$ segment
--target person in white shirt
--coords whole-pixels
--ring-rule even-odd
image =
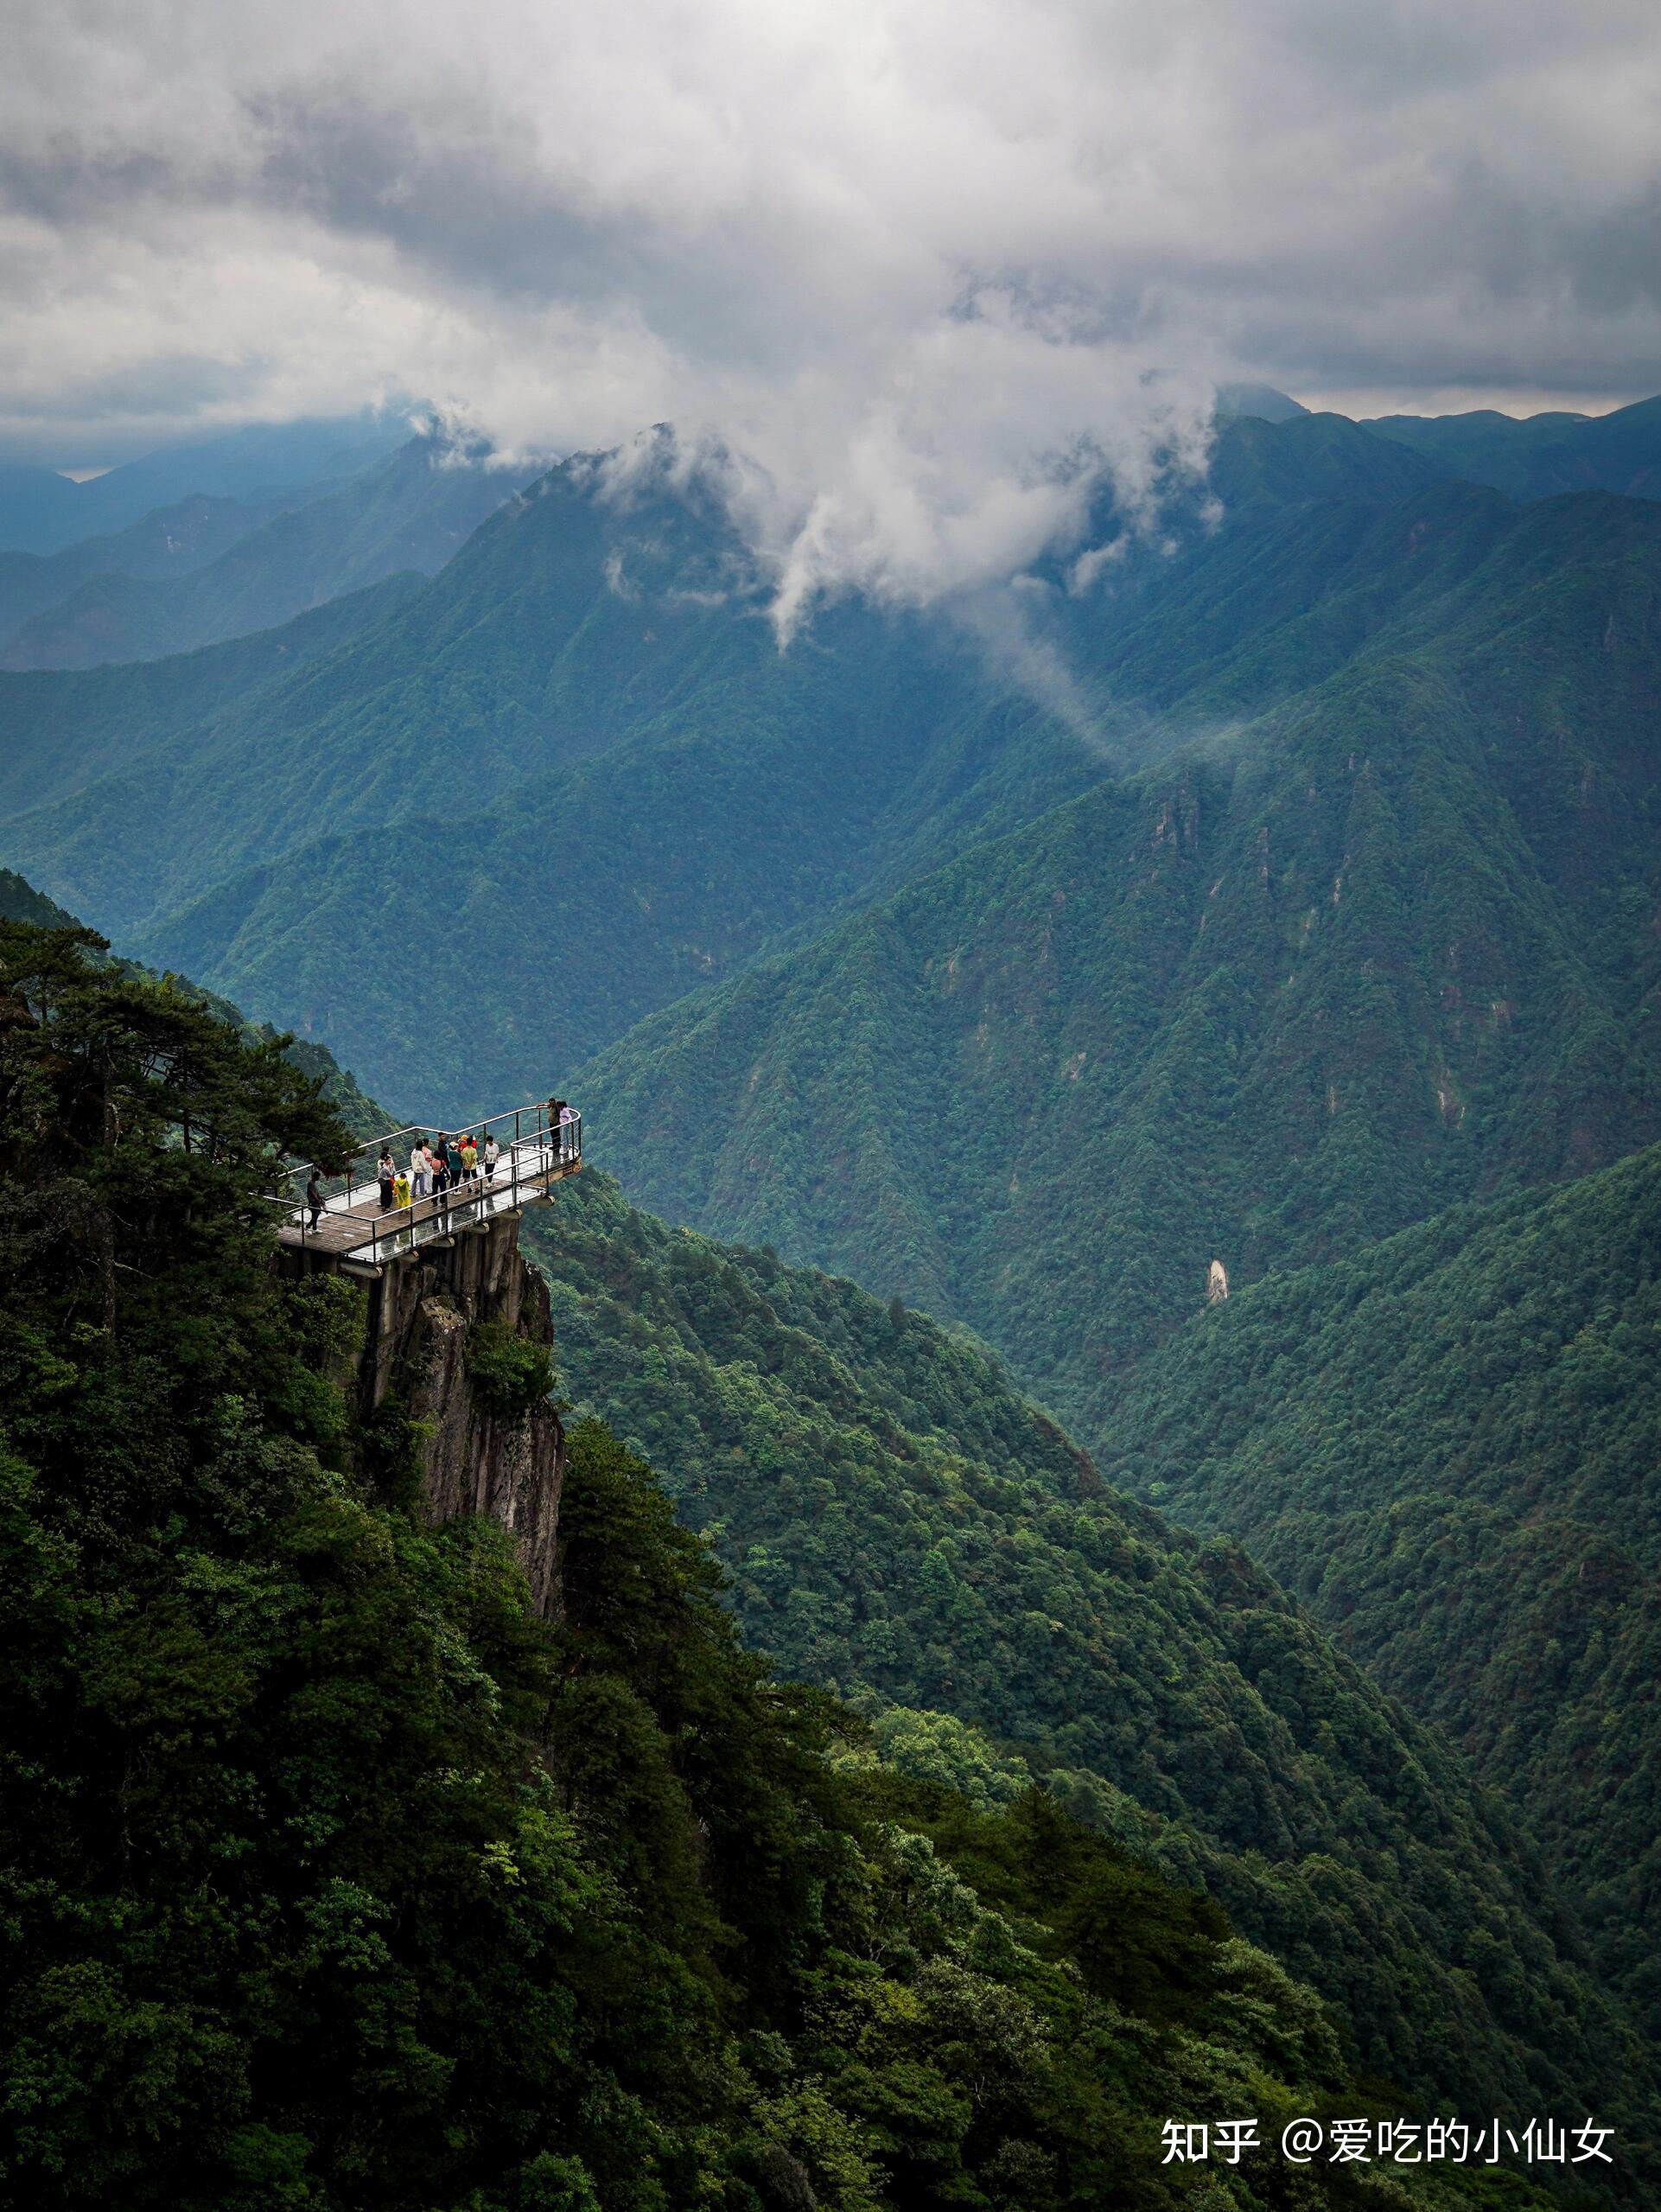
[[[410,1158],[410,1189],[413,1200],[424,1199],[429,1194],[430,1185],[428,1157],[424,1139],[418,1139],[412,1147]]]

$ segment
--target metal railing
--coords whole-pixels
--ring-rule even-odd
[[[282,1212],[285,1231],[303,1246],[377,1265],[499,1214],[517,1210],[558,1176],[581,1167],[582,1115],[568,1106],[557,1118],[549,1103],[512,1109],[453,1132],[431,1125],[406,1126],[357,1147],[342,1173],[325,1176],[309,1162],[285,1169],[269,1202]],[[423,1173],[411,1163],[417,1145],[429,1147],[446,1159],[444,1170],[420,1188]],[[390,1151],[394,1169],[390,1204],[379,1163]],[[460,1157],[462,1142],[473,1138],[478,1163],[470,1172]],[[315,1172],[320,1205],[306,1195]],[[486,1160],[492,1139],[497,1151],[493,1164]]]

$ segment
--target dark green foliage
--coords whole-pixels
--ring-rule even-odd
[[[251,1046],[277,1042],[291,1065],[321,1086],[321,1094],[359,1142],[379,1137],[394,1125],[394,1118],[364,1093],[349,1071],[342,1070],[325,1045],[282,1036],[270,1026],[248,1023],[238,1008],[181,977],[164,978],[169,990],[236,1029]],[[74,931],[92,959],[132,979],[157,980],[136,963],[111,959],[102,940],[84,930],[80,921],[11,870],[0,870],[0,922],[22,922],[41,929]]]
[[[137,2212],[771,2212],[787,2205],[841,2212],[1173,2211],[1194,2197],[1159,2161],[1160,2115],[1364,2108],[1319,2005],[1203,1902],[1030,1796],[996,1815],[874,1769],[827,1699],[774,1687],[717,1601],[714,1565],[640,1462],[592,1422],[571,1436],[562,1507],[564,1610],[557,1628],[536,1618],[505,1533],[468,1520],[435,1531],[358,1479],[364,1446],[330,1374],[363,1323],[354,1292],[329,1278],[287,1289],[273,1273],[258,1195],[277,1148],[337,1156],[347,1135],[275,1045],[251,1044],[176,991],[89,961],[84,938],[0,925],[0,2193],[46,2211],[117,2204]],[[1438,2190],[1247,2169],[1230,2187],[1236,2207],[1436,2204]]]
[[[533,1343],[501,1323],[477,1320],[468,1328],[465,1353],[466,1363],[474,1392],[488,1410],[508,1420],[523,1420],[551,1391],[553,1384],[552,1355],[546,1347]]]
[[[22,922],[41,929],[77,929],[80,926],[75,918],[34,888],[13,870],[0,869],[0,922]]]
[[[1454,1210],[1342,1265],[1270,1278],[1193,1323],[1130,1378],[1115,1406],[1104,1450],[1111,1475],[1202,1528],[1225,1528],[1252,1548],[1414,1709],[1435,1718],[1526,1811],[1616,1981],[1625,1982],[1649,2034],[1661,2037],[1661,1756],[1657,1728],[1661,1650],[1661,1153],[1652,1149],[1550,1196]]]
[[[533,1245],[549,1275],[566,1387],[661,1467],[684,1515],[707,1530],[731,1576],[731,1601],[746,1637],[772,1653],[781,1670],[873,1706],[886,1753],[914,1773],[952,1779],[989,1807],[1019,1795],[1007,1778],[1037,1774],[1085,1818],[1147,1850],[1179,1881],[1203,1884],[1244,1929],[1340,2007],[1353,2046],[1376,2074],[1487,2102],[1537,2091],[1564,2065],[1592,2091],[1624,2079],[1635,2102],[1650,2094],[1643,2063],[1576,1964],[1577,1939],[1511,1820],[1467,1782],[1458,1761],[1344,1662],[1233,1546],[1188,1541],[1102,1486],[1088,1460],[1015,1393],[991,1361],[917,1313],[901,1316],[851,1285],[665,1227],[627,1208],[608,1180],[588,1170]],[[1002,1766],[960,1728],[966,1720],[1005,1747]],[[888,1705],[926,1709],[889,1729]]]

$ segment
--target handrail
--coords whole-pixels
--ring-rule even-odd
[[[353,1227],[362,1232],[347,1248],[353,1257],[368,1256],[372,1265],[410,1250],[434,1236],[519,1207],[527,1189],[539,1193],[551,1179],[582,1166],[582,1116],[568,1106],[563,1123],[550,1118],[549,1103],[509,1110],[450,1132],[433,1125],[410,1125],[357,1147],[341,1174],[317,1177],[323,1198],[321,1216],[339,1224],[340,1217],[379,1199],[379,1174],[358,1181],[355,1170],[366,1157],[378,1163],[380,1151],[391,1147],[398,1174],[407,1173],[409,1155],[416,1140],[474,1136],[481,1153],[487,1135],[496,1135],[500,1154],[493,1176],[480,1163],[476,1174],[438,1193],[417,1195],[413,1188],[408,1202],[359,1215]],[[267,1195],[267,1202],[280,1208],[302,1246],[342,1254],[337,1240],[311,1226],[311,1202],[303,1195],[315,1163],[302,1163],[281,1171],[279,1181],[290,1187]]]

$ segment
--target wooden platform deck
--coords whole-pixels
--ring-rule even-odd
[[[503,1150],[493,1177],[480,1176],[444,1194],[385,1210],[379,1204],[378,1186],[360,1186],[329,1199],[313,1230],[308,1206],[284,1214],[277,1232],[282,1245],[362,1265],[379,1265],[518,1209],[582,1168],[581,1156],[533,1139]]]

